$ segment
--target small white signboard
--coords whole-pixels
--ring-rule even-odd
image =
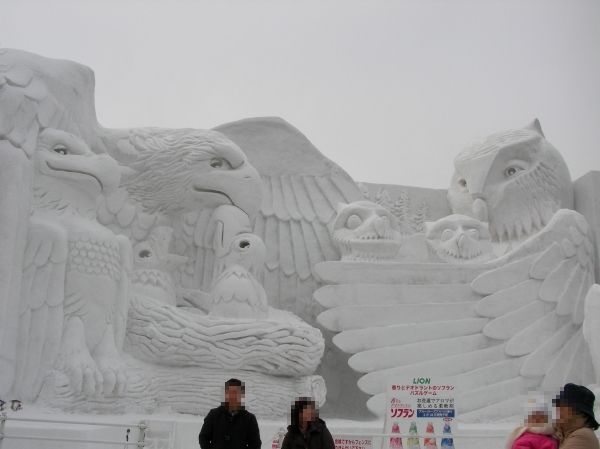
[[[386,416],[384,434],[398,433],[399,437],[390,437],[385,439],[384,448],[395,449],[435,449],[439,448],[450,449],[454,448],[452,433],[456,418],[455,397],[455,389],[454,385],[439,379],[427,377],[414,377],[391,383],[388,387]]]

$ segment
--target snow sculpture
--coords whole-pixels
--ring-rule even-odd
[[[264,243],[258,236],[250,233],[243,233],[237,235],[231,242],[227,251],[218,263],[223,264],[223,269],[215,279],[210,293],[211,301],[209,315],[234,318],[265,318],[268,314],[268,304],[265,290],[256,277],[263,269],[266,250]]]
[[[3,197],[2,236],[14,272],[2,278],[0,303],[3,311],[0,341],[3,374],[0,394],[14,392],[31,401],[37,398],[72,411],[125,411],[134,409],[151,411],[159,405],[199,413],[207,410],[183,404],[182,396],[194,397],[206,409],[221,398],[222,379],[234,372],[266,388],[283,404],[300,395],[311,395],[323,404],[325,393],[323,379],[313,374],[323,354],[324,342],[320,332],[291,313],[268,307],[266,292],[260,283],[266,250],[261,238],[251,233],[251,220],[262,200],[261,178],[240,148],[223,134],[208,130],[143,128],[127,130],[101,129],[93,113],[93,80],[90,70],[72,63],[50,60],[14,50],[0,53],[1,167],[9,166],[20,178],[2,170]],[[259,415],[272,416],[277,407],[262,407]],[[244,306],[222,306],[232,299],[243,302]],[[18,309],[20,318],[16,327],[11,320]],[[3,258],[1,271],[10,266]],[[199,287],[213,284],[211,292]],[[181,381],[186,375],[195,381]]]
[[[536,119],[529,127],[518,130],[510,130],[492,135],[483,141],[464,150],[455,158],[455,170],[448,193],[448,198],[453,212],[471,215],[489,224],[490,232],[494,241],[519,241],[541,230],[549,221],[559,208],[573,209],[574,202],[573,187],[568,169],[561,155],[544,137],[539,121]]]
[[[41,388],[44,374],[54,364],[69,376],[72,389],[87,395],[122,393],[126,387],[126,373],[120,360],[120,351],[125,331],[131,250],[127,239],[118,237],[95,221],[96,198],[102,193],[117,188],[120,174],[116,162],[108,156],[94,154],[83,141],[68,133],[47,127],[38,135],[38,144],[33,157],[33,206],[24,262],[24,272],[19,322],[18,355],[14,388],[18,395],[28,400],[35,399]]]
[[[518,413],[523,393],[535,389],[551,389],[567,381],[587,383],[597,380],[599,361],[595,335],[597,293],[587,291],[594,280],[593,232],[582,216],[573,209],[573,187],[564,161],[543,135],[538,121],[528,128],[496,134],[457,155],[447,205],[445,193],[408,188],[393,196],[386,190],[372,191],[376,204],[366,201],[362,191],[340,167],[325,158],[298,130],[277,118],[245,119],[210,130],[149,128],[115,130],[102,128],[95,119],[92,71],[79,65],[9,50],[0,52],[0,366],[0,395],[16,394],[71,411],[101,412],[152,411],[159,407],[200,414],[221,400],[223,379],[234,375],[247,381],[249,406],[261,417],[283,416],[292,397],[311,395],[323,404],[326,380],[330,380],[327,398],[337,406],[333,411],[356,410],[356,381],[372,411],[382,410],[386,379],[430,371],[466,388],[457,399],[463,417],[487,418]],[[329,347],[313,324],[317,320],[335,336]],[[407,438],[407,446],[418,446],[418,439]],[[587,219],[596,212],[588,203]]]
[[[401,244],[399,228],[395,218],[387,209],[369,201],[360,201],[349,204],[339,204],[337,215],[332,225],[332,234],[333,240],[340,251],[342,260],[367,260],[390,259],[396,256]]]
[[[459,263],[473,263],[486,261],[493,257],[491,241],[487,224],[471,217],[454,214],[434,222],[426,222],[426,239],[432,254],[432,262],[437,257],[440,262]]]
[[[174,306],[178,304],[178,289],[171,273],[177,270],[179,266],[187,262],[187,258],[170,252],[173,231],[171,227],[164,226],[154,227],[147,239],[140,242],[133,247],[132,291],[142,295],[147,296]]]
[[[518,414],[523,395],[532,390],[553,390],[567,382],[588,384],[595,379],[590,351],[582,332],[585,296],[594,281],[594,250],[590,228],[583,216],[572,209],[573,191],[566,166],[560,155],[545,139],[536,120],[534,129],[509,131],[491,136],[479,145],[461,153],[456,160],[456,172],[448,196],[455,213],[469,214],[489,223],[490,234],[501,256],[485,262],[476,258],[466,263],[413,263],[404,261],[381,264],[362,262],[321,262],[315,269],[327,284],[315,292],[315,299],[328,309],[319,315],[318,320],[324,327],[337,333],[332,340],[339,348],[351,354],[348,364],[362,375],[358,382],[359,388],[372,396],[366,404],[374,413],[383,413],[387,378],[428,372],[451,379],[460,391],[456,401],[464,418],[482,420]],[[451,216],[440,221],[441,225],[467,220]],[[434,224],[429,226],[430,236],[438,235]],[[485,235],[485,226],[477,222],[477,228]],[[487,242],[484,254],[491,255]]]
[[[81,111],[67,109],[55,97],[39,75],[42,63],[20,64],[32,55],[2,50],[0,54],[0,151],[1,162],[0,267],[0,395],[12,390],[26,398],[35,397],[43,382],[45,373],[56,361],[69,372],[72,386],[89,392],[119,390],[126,384],[117,353],[123,337],[125,303],[117,303],[116,298],[124,298],[127,285],[127,250],[125,242],[93,221],[95,199],[102,191],[116,188],[120,171],[110,158],[95,155],[71,133],[56,129],[77,130],[72,118]],[[76,81],[68,77],[53,86],[71,102],[81,94],[76,87],[65,88],[63,82]],[[85,278],[93,285],[105,281],[106,290],[89,295],[80,289]],[[104,320],[85,327],[89,322],[91,312]],[[85,79],[89,72],[84,71],[79,74]]]
[[[589,290],[585,299],[584,319],[583,330],[585,338],[589,346],[596,375],[595,382],[596,386],[595,390],[597,390],[600,385],[600,315],[600,285],[594,284]]]
[[[328,230],[337,213],[337,204],[360,201],[363,197],[356,184],[338,165],[324,157],[302,133],[280,118],[251,118],[220,126],[214,129],[221,132],[241,147],[261,175],[263,196],[261,207],[252,224],[252,232],[262,238],[267,250],[263,283],[271,306],[291,311],[310,324],[314,323],[322,308],[313,298],[314,291],[323,284],[313,269],[320,261],[339,260],[340,254]],[[365,416],[360,393],[356,391],[356,374],[351,371],[339,368],[346,365],[347,356],[334,346],[328,343],[318,373],[323,376],[327,384],[327,403],[323,412],[344,416]],[[324,335],[329,343],[329,336]]]

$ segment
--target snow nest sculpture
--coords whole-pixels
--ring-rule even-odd
[[[108,130],[98,126],[93,109],[93,76],[89,69],[70,62],[51,60],[18,51],[4,50],[0,53],[0,163],[1,202],[0,319],[1,396],[12,395],[74,411],[113,412],[164,408],[202,414],[221,400],[223,379],[237,374],[249,386],[249,403],[260,397],[272,400],[255,402],[253,410],[262,416],[281,416],[296,395],[312,395],[322,404],[325,397],[324,379],[313,375],[323,354],[324,342],[320,332],[291,313],[269,307],[261,281],[265,251],[261,238],[252,233],[251,221],[262,201],[261,177],[238,146],[218,131],[146,128],[126,130]]]
[[[459,392],[456,401],[463,419],[486,420],[519,414],[524,394],[532,390],[555,390],[567,382],[590,384],[596,381],[590,350],[582,331],[585,297],[594,281],[594,250],[590,228],[584,217],[573,209],[573,188],[567,167],[559,153],[545,138],[537,120],[530,127],[495,134],[458,154],[448,198],[454,215],[427,225],[427,235],[416,236],[430,245],[430,251],[419,261],[402,259],[402,252],[395,262],[321,262],[315,269],[328,284],[315,292],[315,299],[328,309],[317,318],[324,327],[335,332],[334,344],[351,355],[348,364],[363,375],[358,382],[359,389],[372,396],[366,405],[380,415],[384,410],[384,394],[389,379],[424,373],[454,382]],[[593,349],[597,354],[597,326],[590,324],[585,328]],[[588,310],[597,309],[598,293],[595,289],[588,300]],[[458,229],[461,241],[452,242]],[[587,321],[599,315],[590,311]],[[453,248],[444,248],[447,241]]]

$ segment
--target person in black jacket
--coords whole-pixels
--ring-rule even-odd
[[[334,441],[331,434],[327,428],[325,423],[318,415],[318,410],[315,402],[312,398],[302,397],[296,400],[291,408],[291,423],[284,438],[281,449],[335,449]]]
[[[219,407],[210,410],[205,419],[199,435],[199,442],[201,449],[260,449],[261,443],[258,424],[255,416],[244,408],[242,401],[244,394],[244,385],[239,379],[229,379],[225,384],[225,402]]]

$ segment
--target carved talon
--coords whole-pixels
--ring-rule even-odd
[[[74,393],[78,394],[82,393],[89,397],[96,396],[102,389],[102,375],[93,359],[86,350],[81,350],[66,354],[61,357],[62,360],[58,368],[68,376],[71,389]]]
[[[97,364],[101,373],[103,378],[102,391],[104,395],[120,395],[126,392],[128,380],[125,367],[118,358],[105,357],[97,358]]]

